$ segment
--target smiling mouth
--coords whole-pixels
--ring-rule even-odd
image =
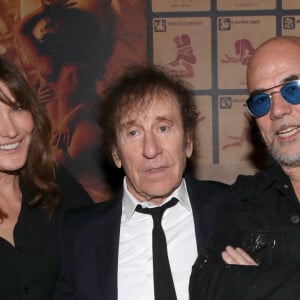
[[[287,128],[283,130],[278,131],[277,134],[279,137],[283,137],[284,138],[289,137],[297,133],[298,131],[299,133],[300,128],[298,127],[291,127]]]
[[[17,146],[19,146],[21,142],[19,141],[14,143],[8,144],[0,145],[0,150],[13,150],[17,148],[19,147]]]

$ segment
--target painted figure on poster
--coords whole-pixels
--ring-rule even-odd
[[[181,35],[175,36],[174,41],[177,49],[176,58],[168,64],[173,68],[176,68],[179,66],[183,67],[184,70],[178,70],[176,69],[176,71],[181,77],[188,78],[194,77],[194,73],[193,66],[196,62],[196,57],[193,52],[193,48],[191,42],[191,37],[187,34],[183,34]]]
[[[105,184],[104,176],[100,166],[101,157],[99,157],[101,142],[99,129],[96,123],[96,119],[93,115],[97,94],[96,88],[97,82],[105,72],[106,64],[112,54],[113,44],[113,34],[114,16],[112,10],[108,9],[111,0],[97,2],[105,2],[110,24],[104,24],[87,12],[76,7],[76,3],[65,0],[58,0],[54,1],[42,1],[41,6],[21,19],[15,28],[16,46],[19,55],[19,59],[36,89],[39,99],[45,106],[48,115],[51,120],[53,128],[52,142],[57,158],[85,187],[92,197],[100,201],[109,198],[110,194],[109,189]]]
[[[247,39],[237,39],[234,44],[235,52],[236,56],[231,56],[227,54],[225,54],[225,58],[221,59],[222,64],[223,63],[240,63],[243,65],[247,65],[254,51],[254,49],[251,42]]]
[[[199,112],[198,119],[197,120],[198,124],[205,120],[206,118],[207,117],[203,116],[201,112]]]
[[[5,56],[10,59],[14,59],[16,55],[14,47],[14,37],[11,29],[17,21],[19,17],[19,0],[2,0],[0,3],[0,54]]]
[[[234,140],[232,141],[234,142],[228,143],[222,146],[222,150],[224,150],[228,148],[236,147],[240,147],[241,146],[245,143],[247,143],[251,144],[253,142],[251,137],[250,128],[247,126],[243,128],[241,134],[238,136],[228,136],[226,137],[230,140]],[[245,117],[247,121],[249,121],[249,117],[247,113],[245,111],[244,113],[244,117]]]

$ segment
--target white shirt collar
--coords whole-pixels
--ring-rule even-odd
[[[154,207],[158,205],[156,205],[150,202],[142,202],[142,203],[139,201],[129,192],[127,186],[126,177],[125,175],[123,182],[123,188],[124,190],[122,202],[123,209],[123,213],[125,216],[125,220],[127,221],[130,219],[134,212],[137,205],[140,204],[144,207]],[[180,184],[172,193],[172,194],[167,197],[163,203],[159,205],[160,206],[164,204],[170,200],[174,197],[178,199],[182,206],[186,208],[187,210],[191,210],[191,206],[190,201],[187,190],[185,179],[183,178]]]

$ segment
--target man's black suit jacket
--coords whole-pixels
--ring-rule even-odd
[[[96,204],[90,208],[74,212],[66,216],[62,232],[62,270],[60,278],[58,282],[54,298],[56,300],[72,300],[76,299],[85,300],[117,300],[118,245],[119,245],[120,224],[122,209],[122,193],[109,201]],[[211,232],[217,207],[222,203],[225,198],[227,190],[227,185],[221,183],[209,181],[199,181],[194,179],[189,176],[185,176],[189,197],[191,202],[194,219],[198,253]]]

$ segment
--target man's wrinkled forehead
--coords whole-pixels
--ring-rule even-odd
[[[139,116],[140,116],[142,111],[145,111],[143,110],[136,110],[132,111],[129,111],[121,116],[119,119],[118,127],[126,127],[135,125]]]
[[[155,105],[155,103],[172,101],[176,106],[177,101],[175,96],[168,92],[164,91],[156,92],[148,94],[142,97],[132,96],[126,99],[123,99],[122,104],[119,108],[118,119],[117,117],[118,122],[117,126],[127,124],[133,120],[137,119],[140,115],[140,114],[149,110],[152,105]]]
[[[253,91],[249,91],[249,96],[253,96],[261,93],[265,93],[274,88],[279,87],[285,84],[286,83],[296,80],[299,80],[300,76],[299,74],[293,74],[285,77],[280,80],[279,81],[277,85],[277,82],[275,86],[268,86],[258,87],[254,89],[251,90]]]
[[[120,106],[119,107],[118,112],[117,125],[122,125],[129,122],[131,120],[133,120],[137,118],[140,113],[147,110],[153,100],[151,98],[145,99],[145,97],[139,98],[131,96],[123,100]]]

